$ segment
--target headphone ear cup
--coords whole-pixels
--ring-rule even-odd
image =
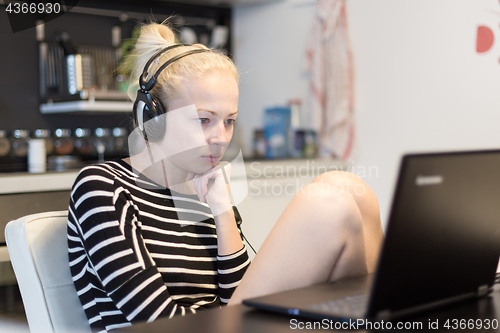
[[[133,107],[134,115],[134,119],[145,140],[152,142],[156,142],[162,139],[166,131],[165,110],[161,102],[148,92],[141,90],[137,91],[137,97]]]
[[[160,101],[156,99],[153,95],[149,95],[151,99],[151,105],[144,107],[144,117],[143,115],[144,123],[144,132],[147,137],[147,140],[151,142],[156,142],[160,140],[164,137],[166,129],[166,115],[163,106]]]
[[[144,112],[144,107],[145,105],[143,101],[138,97],[135,101],[133,107],[133,113],[135,124],[135,126],[139,128],[139,129],[142,133],[144,130],[144,122],[143,118]]]

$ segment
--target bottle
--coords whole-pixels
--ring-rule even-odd
[[[304,141],[304,145],[302,148],[302,153],[303,157],[308,158],[313,158],[317,157],[318,153],[317,142],[317,135],[315,131],[313,130],[308,130],[306,131],[305,132]]]
[[[253,158],[260,159],[265,158],[266,152],[266,142],[264,136],[264,131],[259,129],[255,129],[257,130],[254,130],[253,151]]]
[[[113,138],[111,136],[111,130],[108,128],[96,128],[94,132],[95,135],[94,146],[97,151],[98,155],[98,159],[100,163],[104,162],[104,154],[110,154],[114,151],[115,147]]]
[[[287,102],[290,107],[291,117],[290,122],[290,126],[288,134],[288,155],[294,158],[298,158],[302,157],[302,151],[304,143],[305,133],[301,128],[301,109],[302,103],[300,99],[292,99]]]
[[[41,138],[35,138],[37,137],[29,139],[28,150],[28,172],[33,173],[42,173],[47,170],[46,157],[46,143],[45,139]]]
[[[11,140],[11,155],[18,157],[26,157],[28,153],[28,148],[29,134],[30,132],[28,130],[18,129],[14,131],[13,136]]]
[[[37,129],[35,132],[35,138],[39,139],[43,139],[45,140],[46,150],[46,154],[48,155],[52,154],[52,153],[54,149],[54,141],[52,137],[51,136],[51,131],[47,129]]]
[[[54,143],[54,150],[57,155],[68,155],[72,153],[74,148],[74,140],[71,136],[71,130],[67,129],[62,129],[60,128],[55,131],[56,140],[55,138]]]
[[[8,155],[11,148],[11,145],[9,140],[7,137],[7,132],[4,130],[0,130],[0,157],[4,157]]]

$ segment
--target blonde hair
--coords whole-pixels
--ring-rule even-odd
[[[150,93],[161,100],[167,110],[169,109],[170,101],[176,97],[179,91],[179,86],[183,81],[209,74],[219,74],[232,76],[238,82],[239,74],[237,68],[231,59],[225,55],[214,50],[207,52],[203,52],[187,56],[172,63],[163,70],[159,76],[157,83]],[[174,32],[165,20],[162,24],[152,23],[143,26],[132,53],[125,59],[121,67],[131,69],[131,84],[129,90],[129,96],[135,101],[139,78],[142,74],[146,64],[153,55],[160,50],[172,45],[177,44]],[[196,44],[189,46],[183,46],[174,48],[166,52],[160,56],[160,66],[171,58],[179,54],[195,49],[209,49],[205,46],[201,44]]]

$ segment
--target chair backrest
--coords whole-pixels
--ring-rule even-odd
[[[69,265],[67,239],[67,223],[68,211],[59,211],[28,215],[8,223],[5,229],[6,241],[12,265],[18,282],[31,333],[42,332],[66,333],[71,332],[91,332],[89,324],[73,283]]]

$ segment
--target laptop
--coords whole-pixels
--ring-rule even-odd
[[[363,276],[348,278],[265,296],[244,300],[244,304],[264,310],[313,319],[330,319],[343,321],[365,319],[388,320],[467,299],[486,295],[492,290],[500,254],[500,150],[412,154],[403,156],[383,245],[375,273]]]

